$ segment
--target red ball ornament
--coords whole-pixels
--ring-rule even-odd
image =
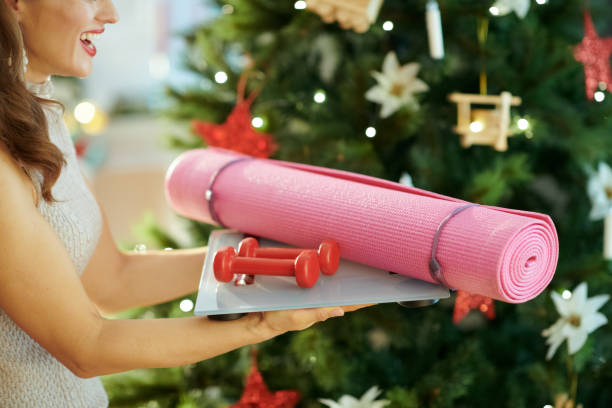
[[[480,310],[489,320],[495,319],[495,313],[493,299],[485,296],[474,294],[461,290],[457,290],[457,294],[453,314],[453,322],[456,324],[460,322],[469,312],[472,309]]]
[[[612,89],[612,77],[610,65],[610,57],[612,53],[612,37],[600,38],[597,34],[589,12],[585,10],[584,17],[585,34],[581,43],[576,46],[574,50],[574,58],[583,63],[585,74],[585,85],[587,98],[592,100],[599,84],[604,84],[607,90]]]
[[[276,151],[278,145],[274,143],[272,135],[257,131],[253,128],[250,107],[257,93],[255,92],[251,93],[247,99],[244,99],[244,91],[246,83],[246,75],[243,74],[238,85],[238,102],[223,124],[218,124],[196,120],[192,121],[193,130],[210,146],[225,148],[249,155],[254,157],[267,158]]]
[[[271,393],[266,385],[260,372],[257,367],[256,354],[256,350],[254,347],[251,355],[252,365],[246,381],[245,389],[239,402],[230,406],[230,408],[293,408],[298,403],[300,396],[299,391],[289,390],[279,391]]]

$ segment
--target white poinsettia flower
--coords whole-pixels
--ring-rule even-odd
[[[399,183],[406,186],[413,187],[414,187],[413,181],[412,178],[409,173],[405,172],[403,172],[399,180]]]
[[[321,403],[331,408],[382,408],[389,404],[390,400],[375,400],[381,392],[377,386],[372,386],[358,401],[354,396],[346,395],[342,396],[337,402],[329,399],[318,399]]]
[[[522,20],[525,17],[529,9],[531,0],[497,0],[490,9],[496,8],[496,15],[505,15],[510,13],[514,11]]]
[[[598,171],[593,173],[589,179],[587,188],[592,204],[592,208],[589,217],[593,220],[597,220],[605,218],[609,215],[612,215],[612,170],[605,162],[600,162],[598,166]]]
[[[608,294],[587,298],[587,284],[584,281],[575,288],[569,299],[565,299],[554,290],[551,295],[556,308],[561,316],[552,326],[542,331],[542,335],[547,337],[546,344],[550,345],[549,349],[546,356],[547,361],[551,359],[562,342],[567,338],[568,344],[569,354],[574,354],[583,346],[587,339],[588,334],[607,323],[607,318],[601,313],[596,311],[607,302],[609,298]]]
[[[410,103],[415,104],[417,103],[413,93],[427,91],[429,88],[426,83],[416,77],[420,66],[418,63],[410,63],[400,66],[395,52],[390,51],[386,56],[383,62],[382,72],[374,71],[372,74],[378,83],[366,92],[365,97],[368,100],[382,105],[380,116],[384,118],[388,117],[403,106]]]

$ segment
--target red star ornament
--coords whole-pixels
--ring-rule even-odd
[[[471,309],[475,309],[479,310],[490,320],[495,319],[495,313],[493,300],[490,298],[485,296],[474,294],[461,290],[457,290],[457,294],[453,314],[453,321],[456,325],[468,314]]]
[[[253,349],[252,356],[252,365],[248,375],[244,391],[239,402],[230,406],[229,408],[294,408],[300,398],[299,392],[291,390],[278,391],[273,393],[269,391],[257,366],[255,349]]]
[[[574,58],[578,61],[583,63],[585,74],[585,82],[586,94],[588,99],[593,99],[595,91],[600,83],[605,84],[608,90],[612,89],[612,75],[610,65],[610,57],[612,53],[612,37],[600,38],[597,34],[589,12],[584,12],[584,18],[585,34],[581,43],[576,46],[574,50]]]
[[[238,100],[236,105],[223,124],[218,124],[196,120],[192,120],[192,126],[195,132],[200,135],[205,142],[210,146],[220,147],[250,155],[254,157],[267,158],[276,151],[278,145],[273,142],[272,135],[256,131],[252,126],[252,119],[250,111],[250,106],[258,92],[252,92],[248,98],[244,99],[244,94],[246,86],[247,75],[245,72],[240,79],[237,92],[238,96]]]

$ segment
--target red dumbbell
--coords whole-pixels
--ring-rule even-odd
[[[298,256],[301,252],[308,249],[290,248],[274,248],[264,247],[260,248],[257,240],[252,237],[247,237],[240,242],[238,250],[238,255],[244,257],[268,258],[287,259],[293,259]],[[325,275],[334,275],[338,268],[340,258],[338,245],[335,241],[327,239],[323,241],[318,248],[317,253],[321,270]]]
[[[295,276],[298,285],[303,288],[309,288],[315,285],[318,279],[320,266],[317,255],[314,250],[303,250],[294,260],[284,259],[275,259],[244,257],[237,256],[235,249],[230,246],[226,246],[219,249],[216,253],[213,260],[213,270],[216,279],[221,282],[230,282],[236,274],[261,275],[288,276]]]

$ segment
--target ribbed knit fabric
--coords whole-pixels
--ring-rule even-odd
[[[18,326],[4,311],[0,308],[0,407],[5,408],[78,408],[108,408],[108,398],[99,377],[84,379],[76,376],[42,347]],[[46,106],[44,109],[48,123],[50,140],[60,148],[64,154],[67,162],[52,190],[54,196],[57,200],[64,201],[48,205],[40,195],[40,184],[42,178],[39,172],[35,170],[29,172],[39,193],[39,211],[49,223],[66,247],[79,275],[83,272],[97,245],[101,233],[102,221],[99,208],[83,179],[77,160],[75,149],[58,107]],[[49,97],[52,90],[52,82],[48,80],[42,84],[28,84],[28,88],[33,92],[43,97]]]

